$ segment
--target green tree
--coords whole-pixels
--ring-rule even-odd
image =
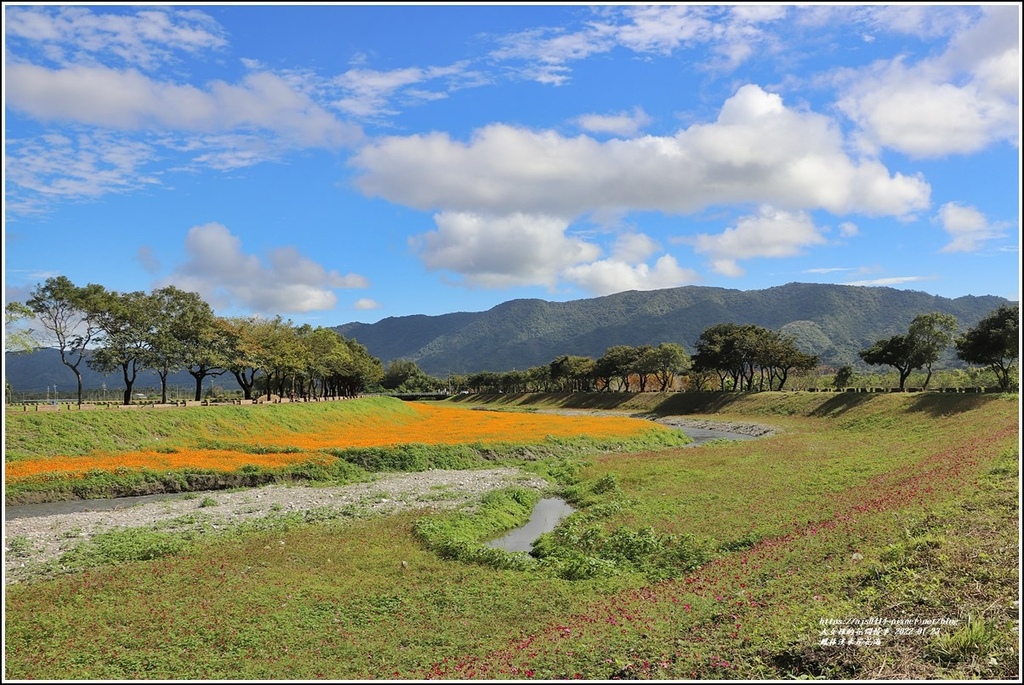
[[[37,345],[32,335],[32,329],[14,327],[22,321],[33,317],[33,311],[24,304],[19,302],[10,302],[5,307],[5,352],[30,352],[36,349]],[[12,388],[5,374],[4,382],[5,386],[5,397],[9,402],[12,398]]]
[[[243,393],[243,399],[251,400],[257,376],[265,367],[268,356],[263,335],[264,331],[274,325],[262,317],[233,317],[225,321],[226,349],[225,367],[235,378]]]
[[[655,367],[655,375],[660,385],[660,391],[664,392],[670,388],[675,381],[677,375],[685,373],[690,367],[691,361],[683,346],[677,343],[661,343],[654,349]]]
[[[573,355],[563,355],[550,362],[548,376],[561,392],[579,392],[588,391],[593,389],[595,361],[589,357]]]
[[[445,381],[430,376],[420,369],[416,363],[407,359],[396,359],[389,363],[386,368],[380,385],[385,389],[403,393],[413,393],[434,392],[445,385]]]
[[[185,369],[196,379],[195,400],[200,400],[203,380],[208,376],[218,376],[226,371],[217,364],[223,364],[224,340],[212,308],[197,293],[184,291],[174,286],[169,286],[152,292],[151,297],[155,314],[149,334],[146,366],[155,371],[160,379],[162,404],[167,402],[167,380],[170,373],[178,369]]]
[[[618,379],[618,392],[629,391],[629,378],[635,367],[638,356],[637,348],[626,345],[617,345],[607,349],[604,355],[595,362],[595,376],[605,381],[605,390],[609,389],[612,381]]]
[[[951,344],[957,327],[957,321],[953,315],[936,312],[916,316],[911,323],[908,331],[908,335],[916,349],[927,372],[923,387],[927,389],[932,375],[932,366],[941,356]]]
[[[635,358],[630,369],[632,375],[636,375],[639,387],[639,392],[646,392],[647,384],[650,378],[656,374],[660,369],[660,361],[657,356],[655,348],[651,345],[640,345],[635,350]]]
[[[719,377],[721,390],[726,390],[726,380],[731,376],[734,390],[742,387],[741,381],[744,372],[745,356],[741,343],[741,326],[733,323],[721,323],[710,326],[703,331],[695,344],[695,353],[692,361],[694,372],[715,372]]]
[[[1003,305],[980,321],[975,327],[969,330],[955,341],[955,348],[960,359],[969,363],[985,365],[997,375],[1000,387],[1005,392],[1010,391],[1016,384],[1012,383],[1011,372],[1019,360],[1019,306]]]
[[[854,372],[853,367],[848,364],[839,368],[836,373],[833,380],[832,385],[837,389],[845,388],[849,386],[853,378]]]
[[[306,366],[303,356],[304,348],[291,321],[285,321],[278,315],[273,319],[264,319],[258,322],[257,335],[261,336],[262,350],[261,366],[266,375],[266,390],[268,401],[275,390],[279,396],[284,396],[294,378],[303,372]]]
[[[100,343],[88,361],[88,366],[102,373],[120,371],[124,382],[123,404],[128,405],[133,401],[133,387],[139,370],[145,367],[149,350],[150,335],[155,319],[154,300],[141,291],[125,293],[111,292],[101,299],[102,304],[96,314],[97,326],[104,332]]]
[[[905,382],[910,373],[924,365],[925,359],[919,348],[908,335],[895,335],[890,338],[878,341],[868,348],[858,352],[861,359],[871,365],[886,365],[894,367],[899,372],[899,391],[905,390]]]
[[[86,359],[89,346],[101,338],[102,332],[98,325],[98,316],[107,293],[102,286],[93,283],[83,287],[75,286],[66,276],[50,277],[32,291],[26,304],[35,316],[46,335],[59,351],[62,363],[72,371],[77,381],[77,403],[81,408],[83,392],[80,366]]]
[[[383,364],[379,359],[369,354],[366,347],[351,339],[346,339],[344,343],[347,353],[337,369],[332,374],[329,385],[331,389],[330,396],[343,395],[353,397],[364,391],[367,387],[379,383],[384,374]]]
[[[17,302],[10,302],[5,307],[5,351],[13,351],[30,352],[39,347],[33,337],[31,329],[21,328],[14,328],[20,322],[33,317],[33,311],[23,303]]]

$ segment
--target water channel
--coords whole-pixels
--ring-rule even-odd
[[[541,499],[536,505],[529,520],[524,526],[513,530],[501,537],[485,543],[489,547],[501,549],[510,552],[530,552],[533,548],[533,542],[541,535],[555,529],[561,522],[575,511],[565,500],[555,497]],[[694,447],[718,440],[751,440],[756,436],[703,428],[675,426],[693,440],[685,447]]]
[[[105,499],[76,500],[44,503],[4,506],[4,520],[31,517],[59,515],[95,511],[106,511],[125,508],[141,504],[185,497],[198,498],[216,493],[212,492],[172,493]],[[714,440],[726,439],[731,440],[750,440],[753,436],[730,432],[684,426],[678,427],[694,440],[687,447],[698,446]],[[554,512],[561,511],[558,504],[544,504],[541,513],[537,514],[540,520],[545,522],[527,542],[532,542],[539,535],[554,529],[569,513],[562,514],[559,518]],[[566,507],[570,506],[562,500],[552,497]],[[524,527],[532,525],[533,517]],[[528,546],[523,552],[533,548]],[[512,530],[509,536],[517,532]],[[541,502],[536,506],[541,509]]]

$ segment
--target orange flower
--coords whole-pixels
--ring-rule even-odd
[[[235,445],[259,445],[268,449],[268,453],[256,454],[235,449],[181,448],[171,452],[149,450],[112,454],[103,453],[73,457],[51,457],[10,462],[5,465],[5,476],[9,482],[46,474],[81,475],[93,470],[112,471],[119,469],[164,471],[194,469],[235,471],[246,465],[274,468],[312,460],[327,464],[333,461],[321,450],[396,446],[405,444],[453,445],[458,444],[539,444],[553,438],[589,437],[601,439],[632,437],[657,428],[648,421],[623,417],[567,416],[510,412],[479,411],[412,403],[413,413],[399,417],[392,415],[375,420],[362,417],[356,420],[326,422],[313,431],[251,436],[232,436],[227,440]]]

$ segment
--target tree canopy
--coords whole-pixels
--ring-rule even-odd
[[[969,330],[955,341],[955,347],[959,358],[966,362],[984,365],[992,369],[999,379],[1001,390],[1010,391],[1015,385],[1010,373],[1019,360],[1019,306],[1002,306],[982,319],[974,328]]]

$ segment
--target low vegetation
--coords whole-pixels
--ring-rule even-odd
[[[520,464],[547,479],[579,510],[527,554],[494,551],[481,543],[525,522],[538,494],[517,488],[498,491],[457,512],[422,510],[374,518],[322,515],[190,537],[150,531],[114,534],[64,560],[78,572],[6,591],[6,679],[528,679],[1013,679],[1019,671],[1019,470],[1017,395],[760,393],[598,394],[466,396],[437,409],[474,415],[542,418],[523,409],[577,408],[692,415],[725,422],[769,424],[778,430],[773,437],[684,449],[668,445],[632,446],[628,451],[558,450],[557,442]],[[217,439],[238,443],[245,430],[225,430]],[[396,424],[413,408],[394,406]],[[471,411],[481,405],[518,411]],[[133,437],[127,449],[141,449],[141,438]]]
[[[578,453],[604,449],[628,450],[685,444],[687,439],[675,431],[640,420],[622,417],[575,418],[488,411],[464,411],[447,405],[406,403],[390,398],[369,398],[353,401],[241,407],[213,407],[155,414],[79,412],[34,415],[16,413],[8,417],[5,474],[7,502],[121,495],[259,485],[277,481],[352,482],[378,471],[418,471],[434,468],[473,468],[499,461],[532,460],[544,455]]]

